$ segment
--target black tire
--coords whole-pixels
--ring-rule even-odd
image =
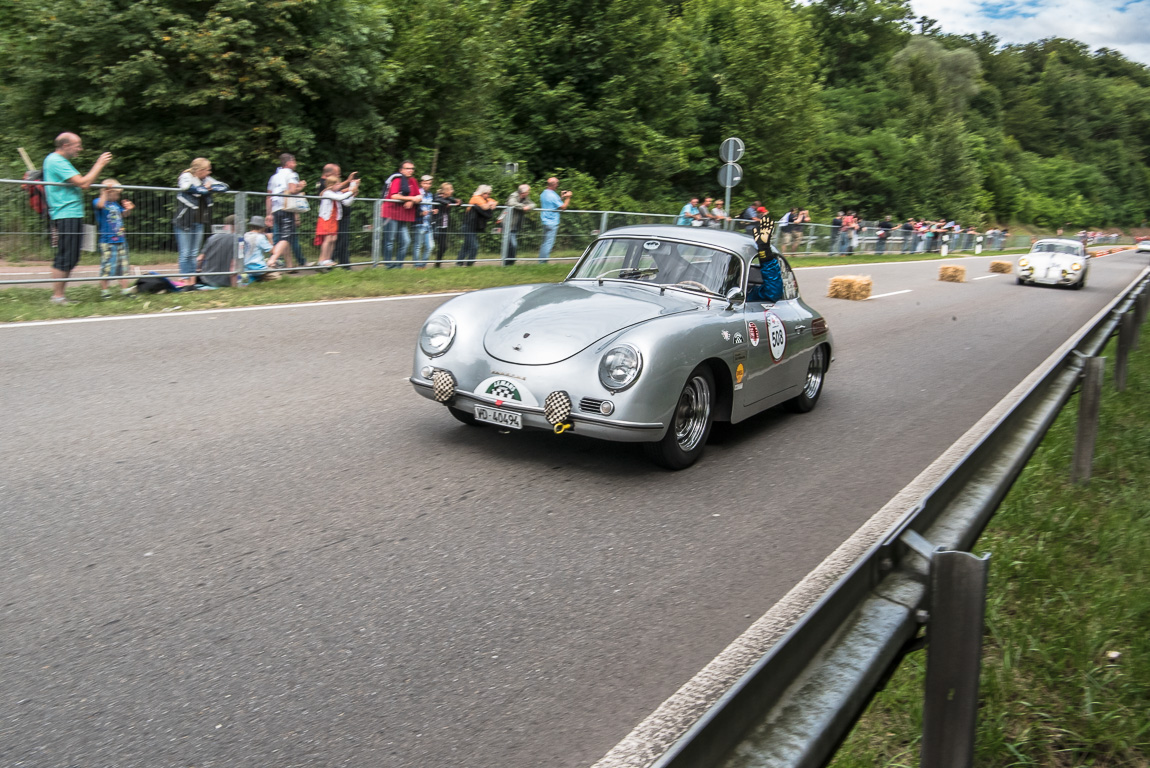
[[[1074,289],[1079,290],[1083,289],[1086,285],[1086,279],[1087,277],[1085,273],[1079,282],[1075,284]]]
[[[659,442],[644,443],[644,449],[649,459],[659,465],[672,470],[685,469],[695,463],[702,454],[712,426],[714,405],[716,398],[714,377],[708,365],[700,365],[691,372],[680,394],[665,436]]]
[[[472,413],[453,407],[449,406],[448,409],[452,416],[465,425],[476,427],[482,426],[481,422],[477,421]]]
[[[814,350],[809,362],[806,376],[801,393],[794,398],[785,402],[784,407],[788,410],[795,413],[806,413],[814,409],[819,399],[825,379],[828,360],[826,345],[818,345]]]
[[[1022,278],[1020,277],[1016,277],[1016,280],[1017,284],[1021,285],[1025,285],[1026,281]]]

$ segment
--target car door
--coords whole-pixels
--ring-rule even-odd
[[[749,301],[744,304],[744,347],[747,357],[743,403],[744,407],[758,406],[764,399],[782,397],[790,389],[797,389],[805,377],[805,365],[797,365],[809,356],[810,322],[809,313],[799,304],[797,283],[793,271],[780,255],[779,260],[783,279],[784,297],[778,301]],[[751,265],[748,291],[753,283],[762,281],[757,258]]]

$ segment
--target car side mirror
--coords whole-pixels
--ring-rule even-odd
[[[741,306],[745,301],[745,295],[742,289],[738,287],[732,287],[726,295],[726,297],[729,303],[727,309],[731,309],[737,306]]]

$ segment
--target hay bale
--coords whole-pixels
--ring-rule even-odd
[[[992,273],[997,273],[1008,274],[1012,273],[1012,262],[1008,261],[990,261],[989,270]]]
[[[942,265],[939,269],[939,280],[943,281],[960,283],[965,282],[965,267],[956,265]]]
[[[830,279],[827,297],[832,298],[838,298],[859,301],[869,298],[872,287],[872,279],[868,276],[837,276]]]

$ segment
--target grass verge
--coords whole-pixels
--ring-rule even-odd
[[[1142,329],[1142,349],[1131,356],[1127,391],[1113,391],[1113,344],[1107,349],[1108,367],[1093,478],[1087,487],[1071,485],[1067,480],[1075,433],[1078,400],[1071,399],[974,549],[992,552],[984,644],[976,766],[1150,766],[1150,471],[1150,323]],[[832,763],[835,768],[918,766],[926,654],[914,653],[905,660],[884,691],[878,694]]]
[[[468,269],[362,269],[350,273],[340,270],[327,274],[307,273],[285,276],[283,280],[241,288],[138,297],[119,297],[103,301],[95,282],[76,283],[66,291],[69,298],[80,303],[67,308],[49,304],[50,289],[42,287],[13,287],[0,291],[0,323],[199,309],[207,309],[396,295],[460,291],[503,285],[560,281],[570,271],[573,261],[539,265],[525,261],[507,270],[490,264]],[[843,263],[874,263],[886,261],[912,261],[943,258],[935,254],[877,256],[868,254],[855,257],[798,257],[789,259],[794,267],[821,266]],[[578,253],[557,253],[557,257],[578,256]]]
[[[127,297],[118,296],[102,301],[97,283],[83,283],[68,289],[67,296],[78,303],[71,306],[57,306],[49,303],[50,290],[42,288],[11,288],[0,292],[0,322],[6,322],[148,313],[163,311],[210,309],[355,298],[459,291],[504,285],[559,281],[570,271],[571,262],[541,265],[518,265],[509,268],[479,267],[468,269],[379,269],[348,272],[340,269],[324,274],[285,275],[284,279],[239,288]]]

